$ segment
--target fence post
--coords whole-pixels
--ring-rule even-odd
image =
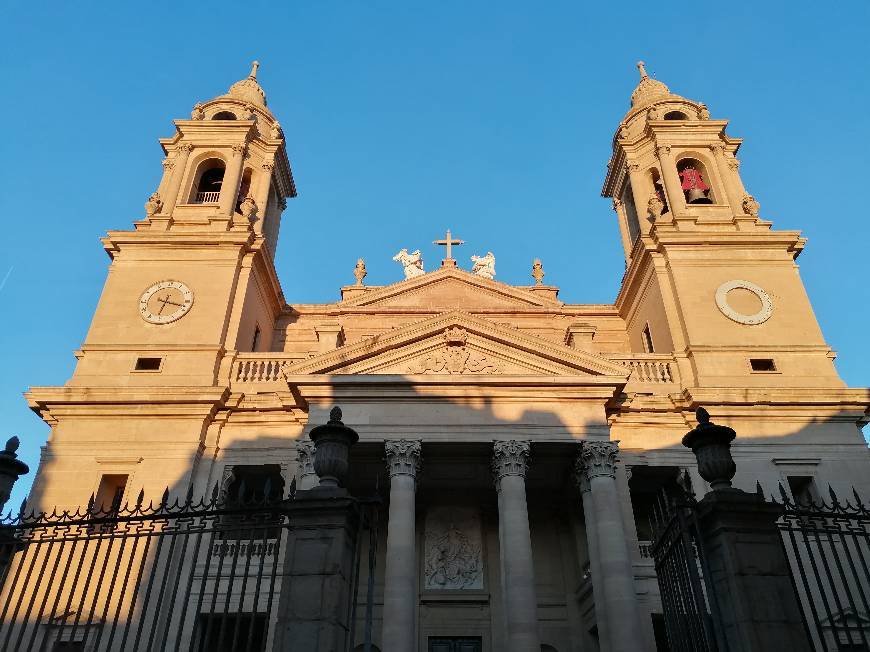
[[[726,643],[728,652],[767,652],[771,650],[788,650],[792,652],[807,652],[811,650],[780,532],[776,522],[784,512],[781,506],[765,500],[761,495],[748,493],[730,486],[736,470],[729,447],[736,434],[732,429],[711,423],[708,412],[699,407],[697,414],[699,425],[684,437],[683,444],[692,449],[698,460],[700,475],[714,487],[696,506],[697,523],[706,564],[707,586],[718,607],[719,618],[714,620],[720,639]]]
[[[358,434],[341,422],[341,411],[334,407],[328,423],[312,429],[311,436],[315,443],[315,470],[320,478],[320,485],[309,490],[297,491],[294,499],[287,504],[290,526],[277,614],[274,652],[303,650],[313,652],[334,652],[346,650],[349,643],[351,603],[353,594],[355,555],[360,519],[358,502],[341,486],[348,469],[348,449],[358,438]]]

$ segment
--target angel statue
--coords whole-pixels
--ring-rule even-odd
[[[489,279],[493,279],[495,275],[495,258],[492,252],[488,252],[485,256],[480,256],[474,255],[470,257],[474,264],[472,269],[472,273]]]
[[[404,273],[406,279],[414,278],[425,273],[423,267],[423,260],[419,249],[409,253],[406,248],[402,248],[392,259],[402,264]]]

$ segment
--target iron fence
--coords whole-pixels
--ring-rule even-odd
[[[87,652],[189,650],[198,652],[257,651],[269,649],[282,565],[282,555],[290,523],[284,507],[291,496],[227,502],[216,486],[210,497],[194,500],[192,495],[170,502],[168,490],[158,504],[143,504],[142,492],[133,506],[94,507],[93,498],[85,510],[23,514],[0,521],[0,650],[83,651]]]
[[[829,502],[821,498],[795,501],[780,484],[778,502],[784,509],[784,514],[778,523],[792,571],[794,583],[813,645],[820,652],[845,652],[870,651],[870,522],[870,512],[854,489],[850,499],[843,501],[829,488]]]
[[[717,641],[717,632],[714,621],[719,615],[714,595],[707,590],[704,579],[709,576],[696,518],[694,497],[690,493],[684,492],[677,496],[661,495],[653,511],[652,526],[654,538],[650,551],[654,561],[659,586],[665,624],[670,649],[676,652],[727,652],[725,641]]]

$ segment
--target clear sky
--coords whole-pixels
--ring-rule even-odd
[[[5,191],[1,195],[4,244],[0,251],[0,437],[21,436],[20,456],[35,470],[48,429],[26,406],[21,393],[30,385],[62,385],[71,374],[110,262],[97,239],[108,229],[129,229],[160,179],[162,155],[156,138],[173,135],[172,119],[187,118],[194,103],[224,93],[257,60],[270,107],[282,123],[299,193],[285,212],[276,262],[288,302],[328,302],[339,298],[339,286],[350,283],[356,258],[364,257],[373,286],[401,280],[401,269],[390,257],[401,247],[420,248],[430,270],[441,257],[432,242],[449,227],[468,243],[456,252],[467,269],[471,253],[495,252],[499,281],[527,284],[533,258],[542,258],[548,282],[558,285],[566,302],[613,302],[624,267],[615,215],[600,193],[612,138],[638,79],[635,61],[644,59],[649,72],[685,97],[708,103],[713,118],[730,119],[729,134],[746,139],[740,151],[742,180],[777,229],[801,229],[810,241],[798,263],[826,339],[838,353],[837,367],[850,386],[870,385],[868,362],[868,143],[870,139],[870,4],[866,0],[833,2],[678,2],[378,1],[139,3],[1,2],[4,36],[0,43],[1,116],[5,127],[0,146]],[[9,503],[17,507],[29,483],[23,480]]]

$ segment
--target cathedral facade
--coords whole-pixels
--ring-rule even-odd
[[[704,104],[676,95],[643,69],[626,115],[618,122],[601,195],[612,199],[626,258],[626,273],[613,304],[565,304],[536,260],[527,286],[500,283],[491,253],[462,270],[450,249],[460,243],[448,231],[444,258],[435,271],[423,271],[417,252],[398,252],[404,278],[388,286],[367,286],[362,260],[336,303],[298,304],[284,295],[274,264],[282,217],[296,190],[281,126],[268,107],[256,66],[222,96],[195,106],[189,119],[175,120],[175,134],[163,139],[163,177],[131,230],[110,231],[102,240],[112,264],[73,376],[61,387],[32,387],[27,402],[51,426],[30,501],[44,509],[138,496],[204,494],[244,477],[250,486],[310,488],[316,482],[309,433],[338,404],[361,440],[353,447],[347,486],[354,496],[382,496],[381,538],[374,555],[373,648],[393,652],[654,650],[661,641],[659,588],[649,550],[655,497],[678,486],[706,492],[692,453],[680,444],[700,405],[739,433],[733,447],[739,487],[774,492],[780,483],[797,498],[835,489],[870,491],[870,459],[860,428],[867,420],[868,391],[844,386],[819,327],[795,263],[806,242],[799,232],[774,229],[742,184],[737,153],[742,141],[726,134],[727,121],[713,118]],[[353,644],[362,646],[367,598],[362,598]]]

